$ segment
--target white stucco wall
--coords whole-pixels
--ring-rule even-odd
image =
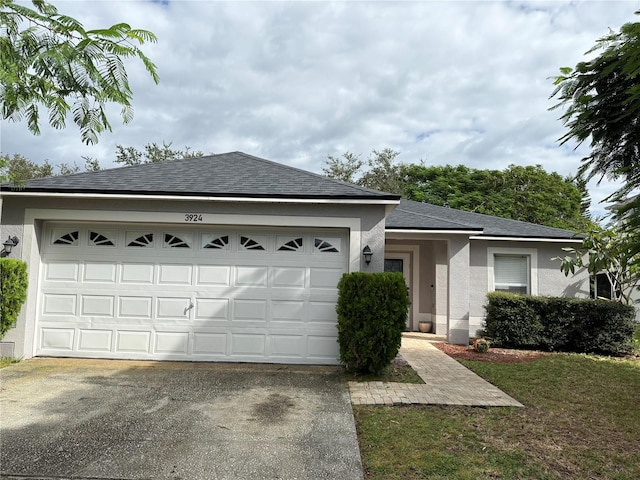
[[[323,227],[350,228],[351,237],[350,271],[382,272],[384,264],[384,205],[366,205],[311,203],[302,204],[290,203],[265,203],[169,201],[165,200],[87,199],[12,197],[4,197],[0,225],[0,238],[15,234],[21,241],[11,254],[11,258],[19,258],[29,263],[30,284],[27,302],[21,312],[16,328],[9,331],[2,341],[15,343],[15,357],[31,356],[33,332],[36,310],[38,272],[40,262],[39,249],[42,221],[38,220],[40,214],[48,220],[65,220],[78,217],[86,221],[124,221],[128,218],[136,218],[136,223],[178,223],[185,213],[199,213],[217,218],[226,218],[232,223],[265,224],[252,222],[274,220],[273,226],[277,226],[279,221],[290,227]],[[369,245],[373,253],[371,264],[367,265],[360,254],[365,245]],[[33,223],[25,225],[25,220],[34,217]]]

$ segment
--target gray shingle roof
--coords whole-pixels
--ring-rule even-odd
[[[489,236],[531,238],[567,239],[576,238],[576,232],[508,219],[427,204],[405,200],[401,200],[400,205],[386,218],[386,229],[407,229],[431,231],[444,230],[459,230],[463,231],[478,230],[478,235]]]
[[[398,200],[400,196],[373,190],[327,178],[323,176],[239,152],[232,152],[201,157],[185,159],[161,163],[133,166],[31,180],[19,188],[5,182],[1,190],[29,192],[123,194],[227,197],[325,199],[359,199]]]

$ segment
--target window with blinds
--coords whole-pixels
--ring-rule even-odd
[[[496,291],[503,291],[513,293],[526,294],[530,292],[530,274],[529,276],[530,265],[529,256],[525,255],[506,255],[496,254],[494,257],[494,285]]]

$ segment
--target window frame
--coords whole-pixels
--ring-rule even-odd
[[[538,268],[537,249],[529,248],[492,247],[487,248],[488,291],[496,291],[495,274],[495,260],[496,256],[514,256],[527,258],[528,278],[527,294],[532,295],[538,295],[538,276],[537,272]]]

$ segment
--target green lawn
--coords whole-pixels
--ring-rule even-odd
[[[354,406],[354,410],[365,471],[368,479],[566,479],[640,479],[640,360],[603,358],[594,356],[559,354],[544,357],[528,363],[505,364],[465,361],[464,364],[523,403],[525,408],[436,407],[432,406],[387,407]]]

